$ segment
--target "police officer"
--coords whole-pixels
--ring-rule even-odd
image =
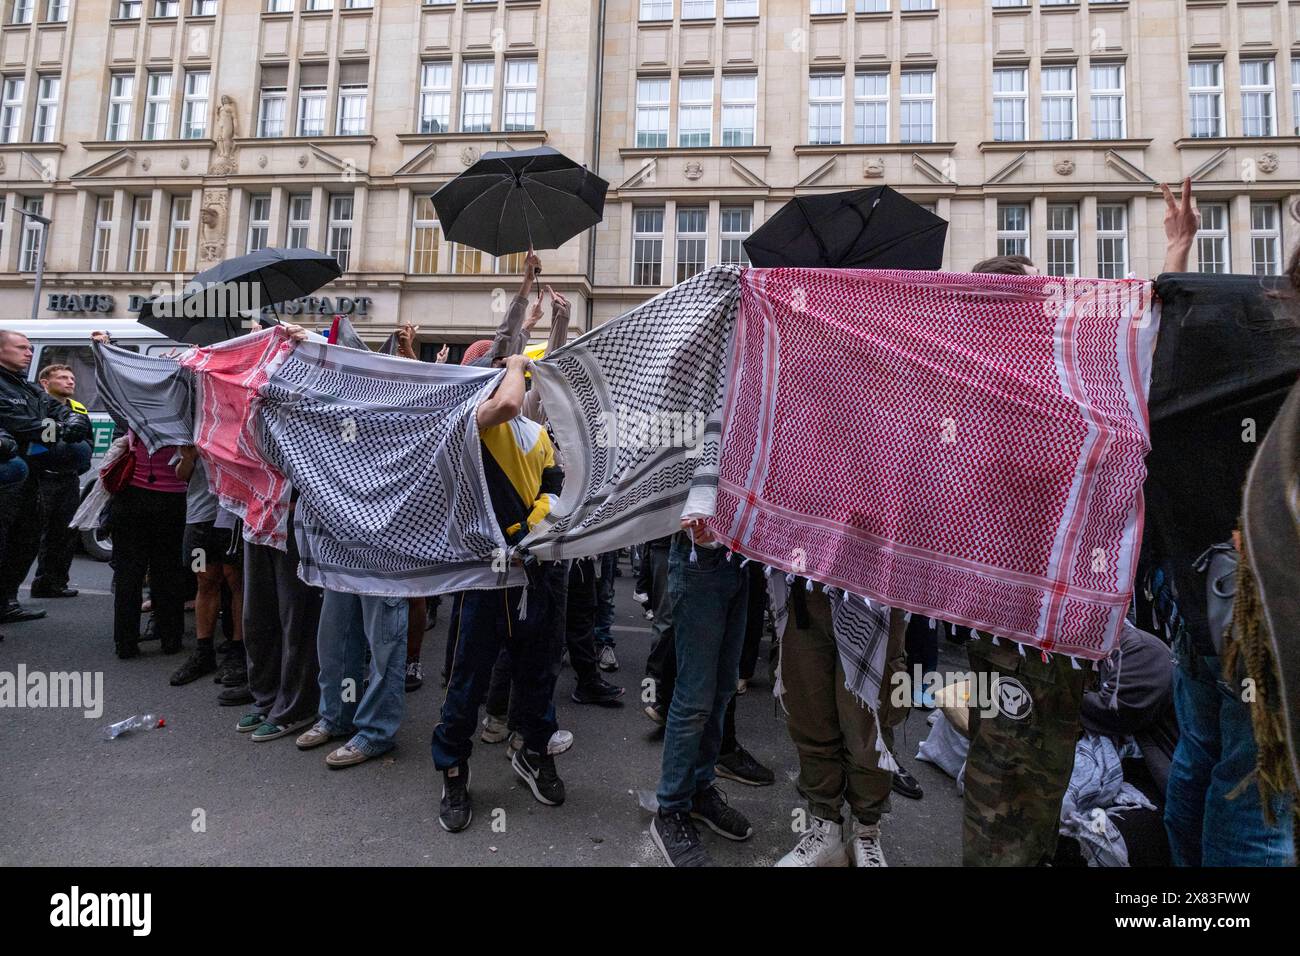
[[[42,507],[42,537],[31,593],[33,598],[53,598],[76,597],[77,590],[68,586],[69,572],[77,533],[68,527],[80,501],[80,484],[78,477],[90,469],[92,441],[62,442],[59,448],[41,457],[38,478]],[[73,398],[76,382],[73,370],[67,365],[54,364],[42,368],[37,380],[47,394],[66,405],[75,413],[87,415],[87,408]]]

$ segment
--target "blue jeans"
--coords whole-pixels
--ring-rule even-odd
[[[320,717],[333,733],[353,733],[352,746],[372,757],[393,749],[395,735],[403,717],[405,693],[404,681],[408,605],[406,599],[343,593],[326,589],[322,601],[317,638],[320,672]],[[372,654],[368,676],[364,670],[367,643]],[[367,675],[370,682],[362,693],[363,680]]]
[[[689,811],[694,795],[713,785],[715,764],[720,752],[726,709],[735,693],[746,628],[748,589],[748,574],[741,571],[740,560],[728,561],[726,549],[697,547],[697,561],[690,562],[691,542],[684,534],[675,536],[668,560],[668,583],[672,598],[677,674],[665,732],[658,797],[659,807],[666,812]]]
[[[607,552],[599,557],[597,584],[597,601],[594,632],[596,647],[608,646],[612,647],[616,644],[610,630],[615,614],[614,572],[617,559],[617,552]]]
[[[1177,648],[1178,664],[1174,673],[1174,701],[1180,735],[1170,769],[1164,816],[1175,866],[1293,866],[1294,852],[1289,800],[1278,799],[1274,801],[1275,825],[1266,825],[1258,785],[1253,782],[1233,799],[1227,794],[1255,769],[1257,753],[1249,707],[1223,678],[1219,657],[1196,654],[1186,639]]]

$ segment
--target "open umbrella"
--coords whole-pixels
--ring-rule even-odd
[[[551,147],[537,147],[532,149],[486,153],[463,173],[440,188],[432,197],[441,225],[447,238],[498,256],[534,249],[553,249],[601,220],[608,183]]]
[[[885,185],[835,193],[795,197],[743,242],[751,263],[758,267],[883,268],[931,270],[940,268],[948,223]]]
[[[262,309],[277,303],[311,294],[340,275],[341,271],[335,257],[306,248],[266,248],[253,253],[227,260],[194,276],[177,295],[155,296],[145,303],[139,314],[139,321],[177,341],[204,346],[247,332],[249,320],[258,316]]]

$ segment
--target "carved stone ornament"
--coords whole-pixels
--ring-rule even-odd
[[[188,170],[190,163],[188,156],[182,156],[179,162],[180,168],[183,170]]]
[[[1076,167],[1073,159],[1067,158],[1063,158],[1057,160],[1054,164],[1054,168],[1057,173],[1062,176],[1069,176],[1074,172]]]
[[[222,95],[216,114],[215,130],[216,154],[210,163],[209,172],[215,175],[224,175],[235,172],[237,164],[235,155],[236,115],[234,100],[228,95]]]
[[[703,175],[702,165],[696,161],[690,161],[685,164],[684,171],[685,178],[689,180],[699,180]]]
[[[460,160],[462,164],[467,167],[473,165],[479,158],[480,154],[477,148],[470,146],[465,146],[460,153]]]
[[[885,161],[880,157],[870,157],[865,161],[864,168],[864,178],[870,179],[883,177],[885,172]]]
[[[306,153],[301,153],[297,158],[297,163],[301,168],[305,168],[308,162],[308,157]]]
[[[0,156],[0,175],[6,174],[7,169],[7,164],[4,156]]]
[[[210,188],[204,190],[200,215],[201,226],[200,241],[200,261],[219,261],[224,258],[227,232],[228,212],[228,193],[226,189],[218,188]]]
[[[1257,166],[1258,170],[1264,173],[1269,174],[1276,172],[1279,166],[1279,154],[1270,150],[1261,154],[1257,161]]]
[[[152,163],[151,158],[146,156],[142,159],[140,164],[142,169],[147,172],[151,167]]]
[[[268,162],[267,154],[263,153],[258,155],[257,164],[260,168],[265,168]]]

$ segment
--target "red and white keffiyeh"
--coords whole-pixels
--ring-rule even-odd
[[[709,528],[733,549],[765,563],[899,607],[1051,650],[1098,660],[1115,645],[1130,595],[1142,518],[1141,488],[1149,442],[1145,400],[1156,333],[1149,282],[927,272],[783,269],[745,271],[726,406],[718,506]]]

